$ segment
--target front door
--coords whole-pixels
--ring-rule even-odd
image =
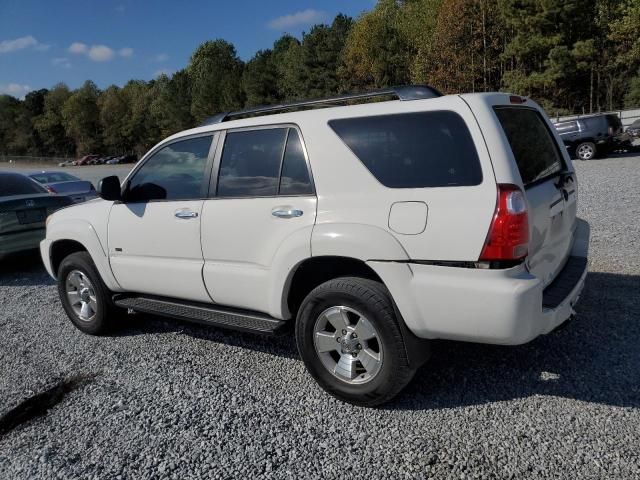
[[[204,202],[202,220],[202,246],[205,262],[203,275],[207,289],[216,303],[260,311],[276,316],[280,316],[282,284],[296,263],[311,256],[310,247],[311,235],[316,215],[316,198],[300,133],[295,126],[279,126],[270,128],[245,129],[227,132],[220,157],[217,178],[212,182],[214,195]]]
[[[119,284],[127,291],[151,294],[205,302],[212,302],[202,281],[203,258],[200,241],[202,210],[207,191],[211,165],[210,154],[213,136],[211,134],[175,141],[162,147],[146,159],[128,180],[123,195],[124,201],[113,205],[110,214],[108,229],[108,245],[111,268]]]

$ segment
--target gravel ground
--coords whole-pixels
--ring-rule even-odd
[[[292,338],[268,339],[135,315],[125,329],[114,337],[96,338],[81,334],[68,322],[58,300],[55,287],[36,259],[24,257],[0,265],[0,412],[7,411],[25,399],[76,375],[94,375],[74,386],[59,386],[68,394],[45,415],[25,423],[0,436],[0,478],[230,478],[234,477],[315,478],[605,478],[640,479],[640,194],[640,156],[577,163],[581,189],[579,199],[580,214],[592,224],[590,272],[575,321],[562,330],[521,347],[499,347],[449,342],[435,342],[432,360],[419,371],[414,381],[393,403],[377,410],[346,405],[326,395],[305,372]]]

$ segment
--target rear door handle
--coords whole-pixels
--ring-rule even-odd
[[[190,210],[179,210],[175,212],[175,216],[176,218],[185,219],[197,218],[198,217],[198,213]]]
[[[298,209],[278,209],[272,211],[272,215],[278,218],[294,218],[299,217],[303,215],[303,211]]]

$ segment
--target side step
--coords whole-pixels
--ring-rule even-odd
[[[117,306],[141,312],[160,315],[228,329],[265,335],[279,335],[284,333],[286,322],[261,313],[203,303],[186,301],[162,297],[137,295],[133,294],[115,294],[112,299]]]

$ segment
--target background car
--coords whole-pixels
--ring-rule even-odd
[[[78,178],[65,172],[53,171],[39,171],[28,173],[28,176],[39,183],[44,186],[49,193],[68,195],[76,204],[94,198],[98,195],[92,183]]]
[[[627,129],[625,133],[627,133],[630,138],[636,139],[640,138],[640,119],[638,119],[633,122]]]
[[[45,236],[45,223],[47,216],[60,208],[71,205],[73,201],[68,196],[54,195],[50,193],[40,184],[26,175],[13,172],[0,172],[0,257],[10,254],[38,248],[40,242]]]
[[[615,138],[622,132],[622,123],[618,116],[614,114],[599,114],[553,123],[571,156],[581,160],[590,160],[600,155],[605,155],[615,148],[616,144]]]

